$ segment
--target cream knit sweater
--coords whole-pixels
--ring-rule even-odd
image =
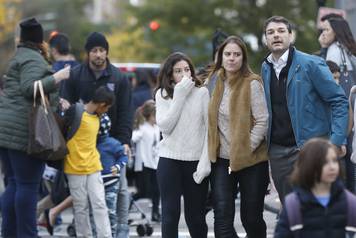
[[[204,87],[200,88],[195,87],[191,82],[184,82],[179,83],[175,86],[173,99],[164,99],[161,94],[161,90],[158,90],[155,96],[156,102],[156,118],[157,124],[162,133],[163,137],[159,145],[159,156],[172,159],[184,161],[197,161],[201,158],[207,158],[207,118],[209,98],[209,94],[207,88]],[[163,95],[166,95],[166,91],[163,90]]]

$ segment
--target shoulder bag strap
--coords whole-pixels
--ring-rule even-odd
[[[301,238],[300,231],[303,227],[301,209],[301,207],[299,199],[296,193],[294,192],[289,194],[285,197],[285,206],[289,223],[290,229],[292,231],[293,235],[296,238]]]
[[[347,204],[347,224],[345,228],[346,231],[352,232],[356,232],[356,196],[347,190],[345,188],[345,192]]]

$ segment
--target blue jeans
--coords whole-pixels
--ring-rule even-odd
[[[105,187],[105,198],[108,210],[110,223],[112,232],[112,237],[115,237],[117,228],[117,201],[119,186],[119,181],[115,183]]]
[[[2,148],[2,159],[4,171],[8,181],[5,192],[2,197],[2,237],[15,237],[28,238],[37,237],[36,211],[37,201],[37,195],[45,163],[38,159],[32,157],[21,151]]]

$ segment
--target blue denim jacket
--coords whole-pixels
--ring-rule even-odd
[[[336,145],[340,145],[345,144],[347,135],[348,117],[348,101],[342,88],[336,84],[331,73],[323,59],[319,57],[310,55],[297,50],[294,50],[292,63],[289,70],[286,90],[287,104],[296,141],[298,147],[301,147],[309,139],[315,137],[328,136],[332,143]],[[270,142],[272,119],[272,114],[270,90],[271,68],[265,61],[262,65],[262,71],[261,73],[264,84],[266,99],[269,112],[269,127],[267,137],[268,146]]]

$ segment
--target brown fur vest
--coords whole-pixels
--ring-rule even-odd
[[[264,140],[254,152],[252,152],[250,146],[250,132],[253,126],[254,121],[251,109],[251,97],[250,82],[253,80],[257,80],[261,83],[261,78],[255,74],[251,74],[250,76],[241,78],[237,76],[231,79],[229,83],[231,90],[229,107],[230,117],[230,159],[230,167],[232,171],[238,171],[244,168],[251,166],[268,159],[266,142]],[[209,110],[208,114],[209,118],[208,137],[208,143],[209,159],[215,163],[219,153],[220,145],[220,139],[218,129],[218,113],[224,90],[224,82],[225,78],[223,69],[218,72],[218,79],[209,104]]]

